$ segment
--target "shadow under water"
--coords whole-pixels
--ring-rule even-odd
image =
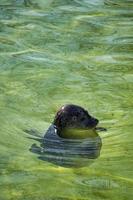
[[[102,142],[100,137],[96,131],[97,130],[75,130],[73,129],[65,133],[63,138],[59,136],[58,137],[57,130],[54,126],[55,125],[51,125],[44,135],[44,137],[40,137],[35,130],[25,131],[29,134],[34,137],[30,137],[28,138],[33,139],[39,142],[40,144],[39,146],[35,143],[31,145],[30,151],[34,153],[39,155],[38,158],[44,161],[46,161],[60,166],[67,167],[81,167],[92,164],[94,160],[100,156],[100,151],[102,146]]]

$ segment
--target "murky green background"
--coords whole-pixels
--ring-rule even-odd
[[[133,143],[133,127],[132,123],[133,113],[133,86],[132,45],[133,41],[132,14],[132,1],[127,0],[32,0],[24,4],[24,0],[1,0],[0,3],[0,200],[102,200],[106,199],[113,200],[133,200],[133,181],[132,177],[133,163],[132,149]],[[108,132],[101,132],[100,135],[103,144],[100,157],[91,164],[82,168],[70,168],[60,167],[51,163],[39,160],[36,155],[28,150],[34,141],[28,139],[24,129],[37,129],[40,133],[45,133],[53,119],[55,114],[59,107],[67,103],[72,103],[80,105],[88,109],[91,114],[100,120],[100,125],[107,128]]]

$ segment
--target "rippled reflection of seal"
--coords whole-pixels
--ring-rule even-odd
[[[57,113],[53,122],[45,133],[43,138],[38,136],[34,131],[30,132],[30,135],[34,135],[34,139],[40,142],[40,147],[35,144],[31,145],[30,151],[39,154],[39,159],[53,163],[60,166],[69,167],[73,166],[78,167],[84,166],[90,164],[93,160],[99,157],[102,144],[101,139],[96,130],[96,125],[98,124],[98,120],[90,115],[86,110],[79,106],[75,105],[67,105],[62,107]]]

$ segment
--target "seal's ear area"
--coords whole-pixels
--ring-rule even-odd
[[[63,129],[67,126],[67,123],[68,119],[66,115],[66,114],[63,113],[63,114],[60,120],[60,128]]]
[[[54,119],[53,124],[57,126],[57,127],[60,126],[60,122],[61,114],[61,110],[59,110],[56,115]]]
[[[58,111],[56,116],[55,117],[53,124],[59,129],[63,129],[66,125],[67,121],[67,118],[65,112],[64,113],[61,109],[60,111]]]

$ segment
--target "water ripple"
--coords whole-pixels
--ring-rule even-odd
[[[44,136],[43,143],[42,141],[39,148],[36,144],[32,145],[30,149],[32,152],[40,154],[39,158],[42,160],[54,163],[55,164],[63,166],[74,166],[81,167],[91,162],[88,160],[92,160],[98,157],[99,157],[102,144],[101,139],[98,135],[99,134],[94,133],[92,134],[96,137],[89,137],[85,139],[65,139],[58,136],[56,130],[52,124]]]

